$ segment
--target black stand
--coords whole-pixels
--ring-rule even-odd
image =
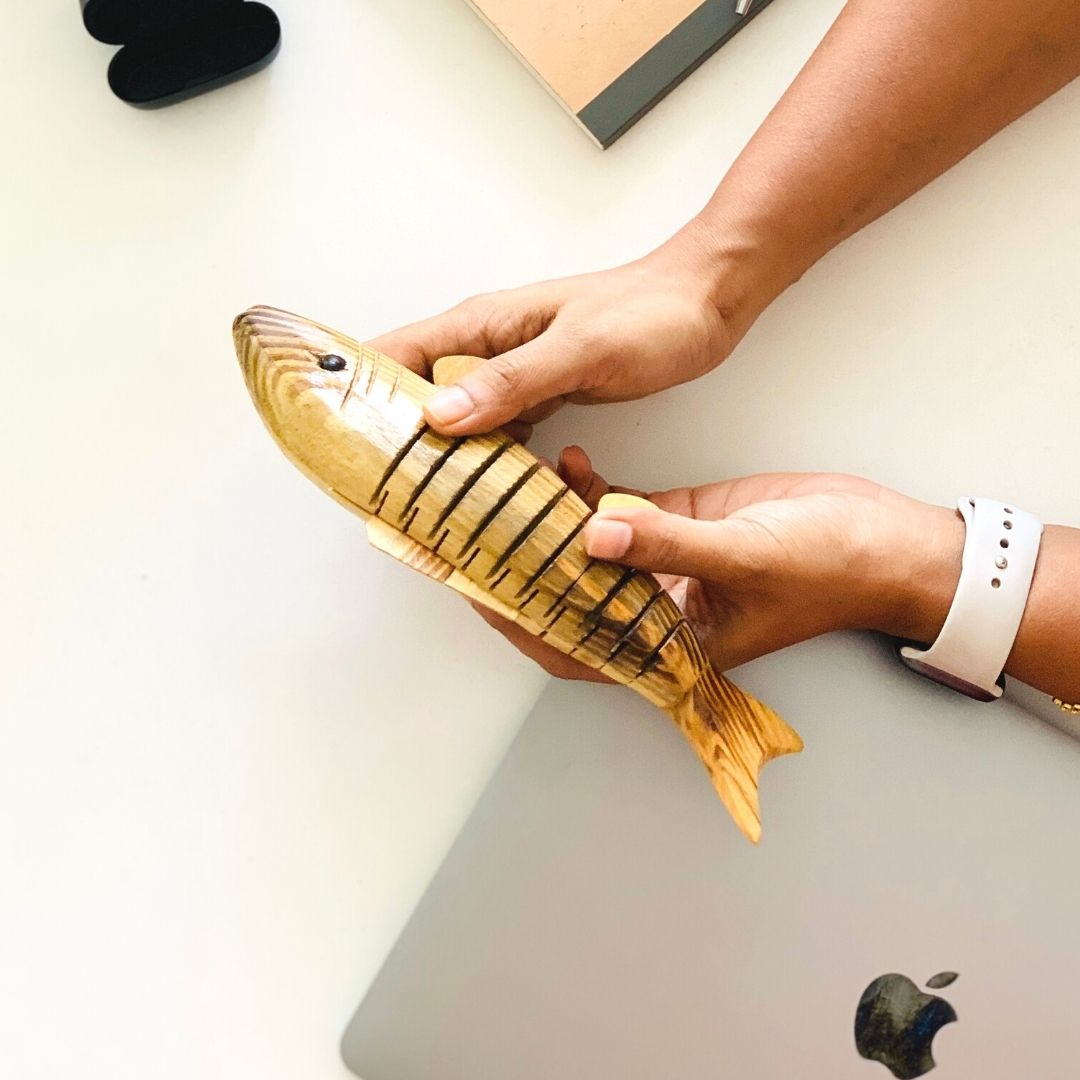
[[[103,42],[124,45],[109,64],[108,83],[115,94],[128,103],[143,107],[167,104],[230,82],[265,67],[275,56],[280,43],[280,25],[274,12],[262,3],[239,0],[81,0],[84,24],[91,35]]]

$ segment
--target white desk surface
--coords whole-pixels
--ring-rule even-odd
[[[285,30],[281,56],[256,78],[160,112],[133,111],[108,95],[104,70],[113,51],[86,36],[75,4],[12,6],[0,47],[5,377],[0,442],[4,558],[0,562],[0,853],[0,1039],[5,1075],[33,1078],[343,1077],[336,1042],[349,1015],[543,681],[495,638],[457,600],[367,549],[359,524],[311,487],[278,455],[246,399],[230,349],[230,318],[252,302],[289,306],[364,337],[440,309],[473,292],[614,264],[643,252],[690,217],[814,46],[840,4],[779,0],[611,150],[600,154],[460,0],[329,1],[274,0]],[[1009,497],[1053,520],[1080,521],[1075,465],[1080,353],[1080,83],[1036,110],[906,205],[834,253],[775,305],[722,370],[704,381],[640,404],[562,414],[540,441],[547,450],[569,437],[595,447],[608,473],[655,487],[763,469],[845,469],[945,502],[967,488]]]

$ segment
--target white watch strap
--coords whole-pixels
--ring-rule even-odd
[[[1003,691],[998,681],[1014,644],[1028,599],[1043,532],[1042,522],[1032,515],[992,499],[964,497],[957,504],[967,528],[960,579],[950,611],[935,644],[926,650],[905,645],[900,654],[915,670],[987,701],[1000,697]]]

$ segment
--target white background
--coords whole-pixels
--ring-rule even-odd
[[[289,307],[363,337],[431,313],[475,292],[613,264],[646,251],[694,213],[826,29],[839,4],[780,0],[609,151],[599,153],[460,0],[276,0],[285,42],[273,66],[250,80],[160,112],[136,112],[109,96],[104,72],[112,51],[84,33],[75,3],[9,5],[0,46],[3,366],[0,429],[0,723],[0,1069],[17,1078],[341,1077],[338,1034],[541,685],[541,677],[486,631],[458,600],[367,549],[360,526],[288,467],[261,428],[239,380],[228,334],[232,315],[254,302]],[[1080,521],[1076,468],[1080,338],[1080,84],[1037,109],[926,191],[833,254],[776,304],[718,374],[638,405],[564,412],[539,440],[543,450],[571,438],[595,448],[602,468],[625,481],[653,487],[766,469],[845,469],[945,503],[968,489],[1012,499],[1052,520]]]

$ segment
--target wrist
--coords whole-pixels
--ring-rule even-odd
[[[707,299],[729,332],[732,349],[772,301],[802,274],[780,244],[771,244],[746,224],[713,208],[709,208],[690,221],[652,254],[657,260],[672,259],[704,285]]]
[[[902,516],[882,553],[879,603],[868,627],[897,638],[929,645],[936,641],[952,605],[961,572],[966,530],[963,520],[955,510],[905,499],[909,506]]]

